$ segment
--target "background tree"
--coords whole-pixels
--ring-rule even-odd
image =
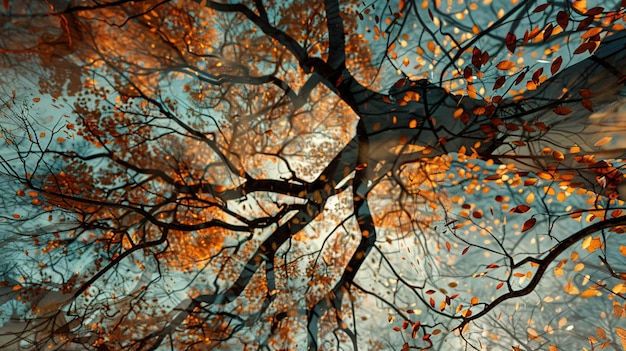
[[[626,317],[622,184],[624,55],[624,3],[514,1],[510,4],[397,1],[354,2],[322,1],[246,1],[238,3],[211,1],[60,1],[3,2],[0,50],[4,75],[1,164],[5,190],[2,243],[8,253],[2,265],[2,343],[16,349],[355,349],[466,348],[563,349],[591,344],[590,348],[623,348],[626,331],[620,325]]]

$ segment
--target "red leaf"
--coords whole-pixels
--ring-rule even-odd
[[[519,84],[520,82],[524,80],[526,73],[526,71],[522,71],[524,72],[521,72],[518,76],[515,81],[515,85]]]
[[[588,51],[592,54],[596,47],[596,42],[590,41],[589,41],[580,45],[574,52],[574,54],[580,54],[586,51]]]
[[[503,285],[505,283],[502,282],[500,283],[496,286],[496,289],[500,289]]]
[[[582,99],[581,103],[583,107],[591,112],[593,112],[593,110],[592,105],[593,105],[591,100],[587,99]]]
[[[540,5],[533,10],[534,13],[536,13],[544,11],[550,4],[548,3],[546,4],[544,4]]]
[[[544,30],[543,40],[545,41],[549,39],[549,38],[552,34],[553,30],[553,25],[550,23],[549,23]]]
[[[551,66],[551,74],[554,75],[559,70],[563,60],[561,56],[558,56],[553,62]]]
[[[533,73],[532,80],[535,84],[539,84],[540,80],[540,77],[543,72],[543,68],[541,67]]]
[[[469,247],[467,247],[464,249],[463,250],[461,254],[463,255],[467,253],[469,249]]]
[[[482,65],[482,54],[481,50],[476,47],[474,47],[472,55],[472,64],[478,69],[480,69]]]
[[[500,266],[494,263],[493,263],[489,265],[488,264],[487,269],[494,269],[499,267]]]
[[[592,97],[593,97],[593,93],[591,90],[583,88],[582,88],[578,90],[581,97],[588,99]]]
[[[407,82],[407,79],[405,78],[400,78],[399,80],[394,83],[394,88],[401,88],[405,86]]]
[[[586,28],[593,22],[594,18],[593,16],[589,16],[579,23],[577,30],[580,31]]]
[[[557,22],[562,29],[565,30],[569,22],[569,15],[564,11],[559,11],[556,18]]]
[[[554,109],[553,110],[554,113],[558,115],[567,115],[573,112],[571,109],[565,106],[559,106]]]
[[[337,80],[335,84],[336,87],[338,87],[342,84],[343,80],[343,75],[340,75]]]
[[[530,207],[526,205],[522,204],[523,205],[519,205],[510,210],[509,213],[525,213],[529,211],[530,209]]]
[[[472,71],[471,67],[467,66],[464,70],[464,78],[466,79],[470,79],[472,75]]]
[[[584,13],[587,16],[594,16],[599,14],[603,12],[604,10],[604,8],[602,7],[595,7],[588,10]]]
[[[412,334],[411,332],[412,338],[416,338],[418,333],[421,326],[421,325],[420,321],[418,321],[413,325],[412,330]]]
[[[506,46],[508,50],[513,54],[516,48],[516,38],[515,34],[511,33],[509,33],[506,35],[505,42]]]
[[[525,232],[533,228],[537,221],[534,217],[529,219],[523,224],[521,232]]]
[[[433,307],[434,309],[435,305],[435,300],[431,297],[429,302],[432,308]]]
[[[501,76],[496,79],[496,80],[493,87],[494,90],[499,88],[503,86],[506,80],[507,79],[503,76]]]

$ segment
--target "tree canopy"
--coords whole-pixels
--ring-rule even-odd
[[[509,350],[626,349],[626,186],[622,169],[626,155],[626,60],[625,1],[505,1],[377,0],[367,1],[55,0],[5,1],[0,6],[0,178],[2,185],[0,216],[0,344],[15,350],[228,350],[399,350],[448,349]]]

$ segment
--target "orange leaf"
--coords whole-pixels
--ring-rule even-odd
[[[508,70],[512,69],[515,65],[515,63],[509,60],[503,60],[496,65],[497,69],[502,70]]]
[[[615,329],[616,333],[620,339],[620,342],[624,350],[625,349],[626,351],[626,329],[625,329],[617,327]]]
[[[553,151],[552,155],[554,159],[560,162],[564,160],[565,158],[563,153],[559,151]]]
[[[602,138],[595,143],[594,142],[594,146],[603,146],[611,142],[612,138],[607,136]]]
[[[599,27],[595,27],[587,30],[581,37],[583,39],[587,39],[592,37],[602,32],[603,28]]]

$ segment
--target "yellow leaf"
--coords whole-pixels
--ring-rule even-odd
[[[602,247],[602,242],[599,236],[597,237],[588,237],[583,241],[582,248],[585,249],[590,252],[593,252],[598,249]]]
[[[615,294],[621,294],[626,293],[626,284],[622,283],[615,285],[611,291]]]
[[[583,13],[585,13],[587,10],[587,1],[585,0],[574,0],[573,4],[572,2],[572,7],[577,10]]]

